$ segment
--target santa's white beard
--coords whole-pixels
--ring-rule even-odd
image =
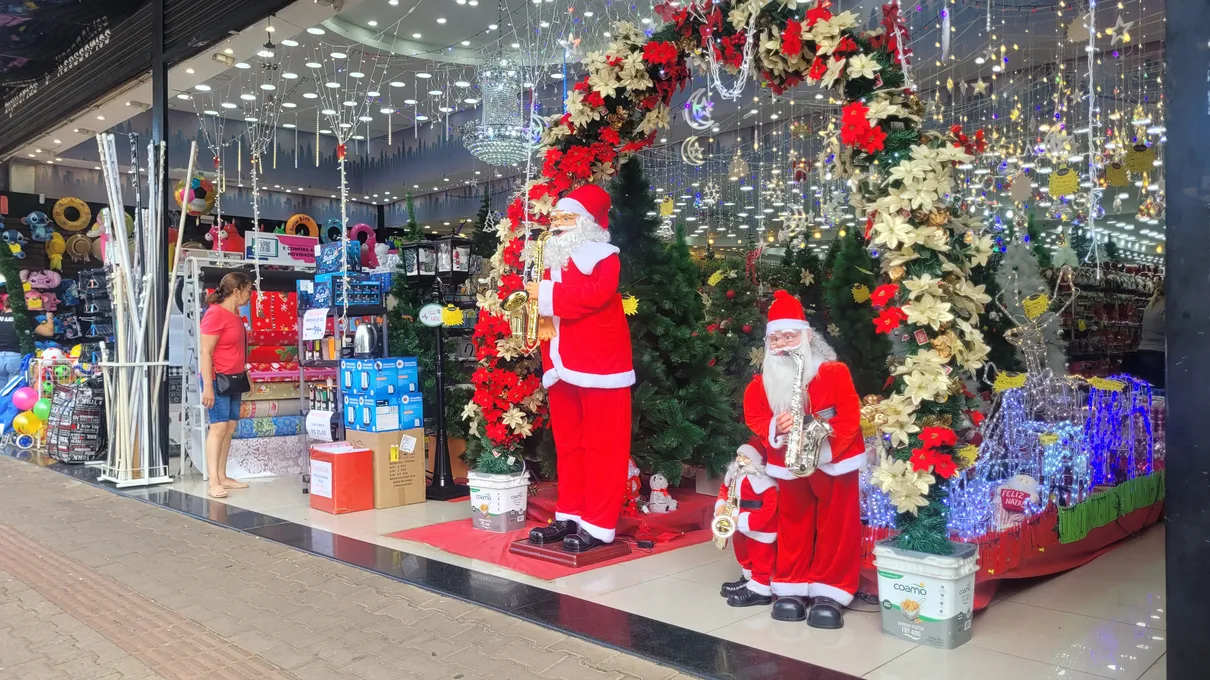
[[[562,270],[566,267],[572,255],[582,244],[590,242],[609,242],[609,232],[598,225],[595,221],[590,218],[579,216],[575,227],[568,228],[557,234],[553,234],[545,242],[543,258],[545,269]]]
[[[797,376],[797,365],[793,357],[788,353],[774,353],[766,347],[765,355],[762,367],[762,382],[769,405],[774,415],[789,411],[794,397],[794,389]],[[793,351],[802,353],[804,362],[803,388],[807,385],[814,376],[817,370],[809,343],[804,343],[801,347]]]

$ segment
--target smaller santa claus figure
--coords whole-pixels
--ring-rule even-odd
[[[777,511],[777,481],[765,473],[761,439],[754,437],[747,443],[738,448],[736,457],[727,470],[715,507],[716,516],[728,498],[733,484],[736,493],[737,528],[731,539],[742,574],[740,579],[722,584],[721,594],[730,606],[739,607],[772,604],[771,579],[775,562],[778,518]]]

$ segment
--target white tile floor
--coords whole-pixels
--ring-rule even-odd
[[[1051,578],[1013,583],[1001,590],[991,606],[976,616],[972,642],[956,650],[940,651],[881,636],[877,613],[849,612],[842,631],[818,631],[805,626],[772,621],[766,608],[730,609],[718,595],[718,584],[737,575],[731,554],[704,543],[548,582],[480,561],[452,555],[423,544],[387,538],[386,533],[467,517],[468,504],[433,502],[391,509],[336,516],[310,509],[296,477],[253,481],[250,490],[231,492],[227,504],[552,590],[589,598],[595,602],[862,677],[879,680],[1060,680],[1093,680],[1100,677],[1127,680],[1166,680],[1165,647],[1164,531],[1161,524],[1081,568]],[[200,477],[184,477],[172,487],[196,496],[206,493]]]

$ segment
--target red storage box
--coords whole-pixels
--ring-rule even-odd
[[[310,507],[333,514],[340,514],[372,509],[374,504],[373,452],[368,448],[352,446],[344,442],[313,445],[310,450]]]

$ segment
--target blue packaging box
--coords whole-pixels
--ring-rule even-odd
[[[343,242],[337,241],[336,242],[317,244],[316,249],[316,272],[320,274],[343,272],[345,268],[345,263],[341,258]],[[361,271],[360,252],[360,243],[356,240],[350,240],[344,252],[348,271]]]
[[[384,288],[380,275],[357,272],[351,272],[348,277],[347,293],[350,305],[385,305],[385,294],[390,289]],[[331,306],[338,306],[343,304],[346,287],[343,280],[344,276],[342,272],[316,274],[315,281],[316,286],[325,285],[331,292]]]
[[[350,395],[379,397],[400,394],[418,393],[419,389],[419,375],[417,359],[410,357],[370,359],[350,359],[342,360],[340,382],[342,390]]]
[[[351,395],[345,397],[345,427],[367,432],[382,432],[423,427],[423,408],[422,399],[419,394],[381,396],[380,397]]]

